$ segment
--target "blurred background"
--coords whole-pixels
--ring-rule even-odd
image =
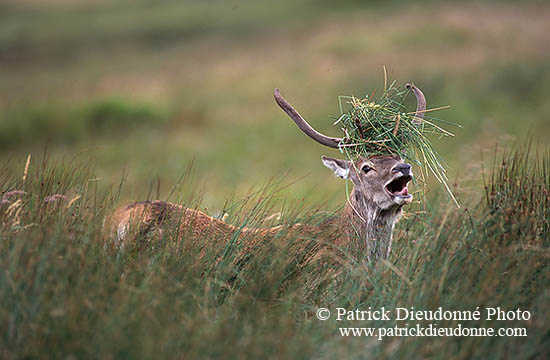
[[[550,4],[542,1],[470,1],[460,2],[352,1],[166,0],[162,1],[122,0],[69,1],[65,0],[3,0],[0,4],[0,156],[4,171],[22,172],[28,153],[38,163],[45,153],[71,161],[93,161],[101,187],[114,187],[125,179],[120,201],[168,195],[194,158],[193,181],[205,190],[203,205],[213,211],[221,208],[227,196],[243,197],[251,188],[281,177],[292,184],[282,193],[290,199],[341,204],[344,198],[343,184],[321,164],[320,155],[339,156],[337,151],[321,147],[304,136],[274,102],[271,93],[276,86],[315,128],[335,137],[341,135],[331,122],[339,115],[338,95],[364,96],[384,87],[383,64],[391,77],[400,83],[413,82],[425,92],[429,107],[452,106],[433,115],[462,125],[463,129],[449,128],[457,136],[434,142],[448,163],[450,184],[456,187],[480,183],[482,154],[494,151],[496,144],[512,144],[532,135],[540,145],[548,144],[550,111]],[[410,97],[410,109],[414,109],[414,99]]]

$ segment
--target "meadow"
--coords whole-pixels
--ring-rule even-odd
[[[544,2],[441,2],[277,1],[105,1],[81,2],[24,0],[0,3],[0,192],[0,298],[1,358],[408,358],[546,358],[550,351],[549,320],[550,157],[549,153],[550,83],[550,6]],[[327,134],[339,136],[332,123],[339,114],[338,95],[364,96],[384,87],[383,65],[397,82],[413,82],[425,92],[429,107],[452,106],[433,115],[463,126],[450,129],[456,136],[432,141],[447,163],[449,182],[462,207],[453,204],[433,178],[415,186],[415,198],[428,200],[426,208],[419,201],[408,208],[397,228],[391,258],[373,268],[341,255],[341,271],[335,274],[324,264],[299,265],[294,249],[269,244],[256,249],[245,269],[214,259],[235,257],[241,249],[236,244],[216,249],[197,262],[197,250],[167,236],[120,252],[105,245],[104,219],[118,204],[147,199],[165,199],[199,208],[216,217],[227,213],[230,224],[266,226],[262,218],[281,211],[272,224],[314,223],[338,210],[345,203],[345,185],[321,165],[320,155],[341,156],[336,150],[324,149],[304,136],[276,105],[271,94],[276,86],[312,125]],[[400,326],[400,322],[322,322],[315,318],[316,308],[353,308],[370,306],[464,309],[483,307],[522,308],[532,312],[530,321],[487,321],[471,323],[479,327],[526,327],[528,337],[393,337],[382,340],[338,336],[339,326]],[[64,199],[47,198],[55,194],[65,195]],[[443,321],[439,327],[458,325]]]

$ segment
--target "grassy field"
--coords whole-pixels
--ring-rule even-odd
[[[445,201],[425,215],[412,210],[400,224],[390,262],[380,262],[375,268],[354,260],[344,252],[332,248],[330,258],[339,259],[335,268],[332,262],[301,262],[318,244],[331,238],[300,238],[299,252],[290,242],[270,242],[253,248],[246,263],[232,261],[244,251],[238,242],[219,241],[207,235],[202,239],[172,237],[169,230],[161,237],[127,244],[122,252],[104,244],[113,240],[102,233],[103,217],[109,214],[119,194],[99,190],[88,167],[47,162],[30,164],[26,179],[2,175],[0,185],[25,191],[5,198],[0,211],[0,288],[1,358],[20,358],[294,358],[353,359],[389,357],[397,359],[546,358],[550,349],[548,334],[550,263],[548,241],[550,234],[550,153],[534,156],[519,150],[499,159],[497,169],[488,175],[483,199],[459,210]],[[473,310],[499,307],[506,310],[530,311],[530,320],[501,321],[484,317],[478,321],[376,321],[321,321],[314,318],[317,307],[354,309],[412,307],[418,310]],[[340,337],[338,328],[352,326],[382,328],[428,326],[433,322],[438,327],[517,328],[526,329],[526,337],[385,337]],[[243,201],[228,202],[229,222],[237,226],[259,226],[263,217],[280,206],[276,184]],[[324,215],[315,207],[287,203],[282,225],[318,223]],[[196,199],[189,195],[179,200],[194,206]],[[67,199],[51,199],[53,193],[66,194]],[[200,243],[208,243],[206,255],[202,253]]]
[[[544,358],[550,353],[548,300],[549,190],[550,86],[550,5],[542,1],[513,2],[387,1],[194,1],[97,0],[85,2],[24,0],[0,2],[0,196],[17,189],[27,192],[0,205],[0,317],[2,358],[168,358],[175,357],[282,358]],[[452,106],[433,115],[463,126],[450,129],[456,137],[432,141],[448,164],[449,183],[462,206],[457,208],[433,179],[428,179],[426,196],[430,201],[426,211],[414,203],[396,230],[396,246],[389,261],[372,270],[348,259],[333,279],[324,264],[302,268],[293,262],[293,249],[259,247],[246,270],[213,263],[221,252],[196,262],[197,253],[168,238],[146,250],[135,248],[122,253],[103,248],[102,220],[120,203],[158,197],[199,207],[214,215],[231,208],[229,222],[261,224],[262,215],[283,212],[282,224],[318,221],[318,215],[338,209],[345,201],[344,184],[321,165],[320,155],[341,156],[337,151],[320,147],[304,136],[276,105],[271,94],[276,86],[313,126],[330,135],[340,136],[332,123],[339,114],[338,95],[364,96],[384,87],[383,65],[398,83],[413,82],[425,92],[429,107]],[[353,325],[315,319],[315,310],[319,307],[397,307],[468,309],[496,306],[527,309],[534,315],[529,322],[481,322],[474,326],[528,328],[528,337],[384,338],[343,338],[337,333],[340,326],[396,326],[395,322],[363,322]],[[64,194],[68,199],[43,203],[51,194]],[[223,256],[234,256],[240,249],[227,247]],[[31,159],[24,181],[25,162]]]

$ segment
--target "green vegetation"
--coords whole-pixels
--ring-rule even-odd
[[[24,146],[32,145],[36,146],[38,141],[42,146],[48,143],[64,143],[69,144],[81,141],[89,137],[102,136],[135,129],[146,124],[150,126],[161,126],[166,123],[167,115],[162,111],[145,104],[140,104],[117,98],[113,98],[99,101],[72,109],[19,107],[14,109],[7,109],[0,117],[0,150],[13,147],[20,149]]]
[[[401,358],[438,359],[505,358],[513,353],[518,358],[543,358],[550,346],[548,335],[548,307],[550,208],[550,154],[534,156],[519,151],[507,153],[488,179],[484,200],[457,210],[451,203],[439,206],[428,215],[410,216],[401,223],[391,261],[370,268],[333,249],[339,264],[335,268],[325,262],[299,263],[304,254],[276,241],[253,248],[249,261],[238,267],[230,260],[242,250],[238,243],[211,239],[178,239],[167,235],[126,246],[122,252],[112,248],[102,229],[103,219],[116,201],[117,193],[98,191],[88,166],[32,161],[25,180],[3,173],[0,182],[5,199],[0,209],[0,323],[3,329],[0,345],[3,358],[213,358],[363,358],[367,356]],[[510,327],[527,328],[527,337],[387,337],[381,341],[368,337],[340,337],[338,327],[404,327],[401,321],[319,321],[314,317],[317,307],[382,308],[402,307],[423,310],[475,310],[477,306],[528,310],[532,313],[531,321],[438,321],[437,327]],[[262,216],[281,207],[275,196],[278,188],[268,187],[241,203],[228,202],[229,220],[236,225],[258,225]],[[282,224],[302,223],[315,224],[323,215],[314,208],[286,204]],[[206,240],[209,251],[201,255],[199,245]],[[408,326],[427,326],[431,322],[411,321]],[[322,239],[299,239],[313,246]],[[16,189],[26,193],[5,194]],[[64,194],[53,201],[51,194]]]

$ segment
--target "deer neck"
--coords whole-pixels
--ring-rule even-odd
[[[398,206],[387,209],[383,209],[379,207],[371,200],[365,197],[357,191],[353,190],[344,209],[341,225],[347,228],[341,230],[348,235],[348,240],[354,242],[359,241],[357,248],[360,252],[362,257],[367,257],[369,261],[374,261],[387,258],[391,250],[392,234],[394,227],[402,212],[402,207]]]

